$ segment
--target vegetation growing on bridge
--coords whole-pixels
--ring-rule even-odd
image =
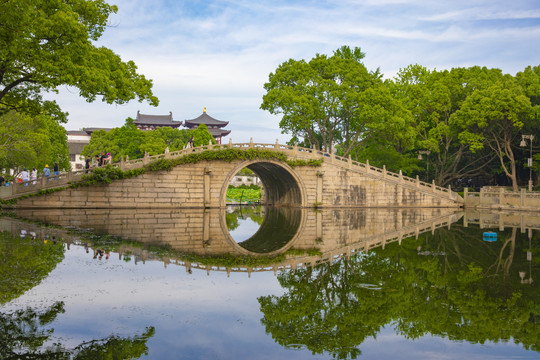
[[[253,160],[257,159],[264,160],[273,160],[283,162],[288,164],[292,167],[297,166],[320,166],[323,160],[289,160],[286,154],[264,149],[251,149],[245,150],[230,148],[228,149],[211,150],[197,153],[193,153],[182,157],[170,159],[161,159],[151,162],[143,168],[125,171],[119,169],[111,166],[96,169],[92,174],[87,175],[79,182],[72,185],[72,187],[76,187],[101,183],[109,183],[114,180],[118,180],[138,176],[146,172],[152,172],[165,170],[170,171],[175,167],[181,165],[198,163],[202,161],[224,161],[231,162],[237,160]]]

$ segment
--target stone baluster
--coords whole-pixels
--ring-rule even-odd
[[[250,139],[249,148],[253,148],[254,146],[253,142],[253,138],[251,137]]]
[[[144,154],[143,161],[143,165],[147,165],[149,162],[149,152],[145,152]]]
[[[279,143],[277,138],[274,146],[274,148],[277,150],[279,150]]]

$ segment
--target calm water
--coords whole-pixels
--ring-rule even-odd
[[[23,210],[0,218],[0,360],[38,353],[39,358],[98,359],[114,353],[118,359],[142,358],[157,359],[350,359],[540,359],[540,214],[464,213],[441,209],[397,210],[310,210],[245,207],[214,210]],[[496,241],[484,238],[484,232],[496,233]]]

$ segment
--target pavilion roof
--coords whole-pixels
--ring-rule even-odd
[[[231,131],[232,130],[228,130],[217,128],[209,128],[208,131],[209,131],[211,135],[216,136],[227,136]]]
[[[229,122],[228,121],[224,121],[218,120],[210,116],[204,111],[200,116],[194,119],[189,120],[185,119],[185,126],[190,128],[202,124],[204,124],[208,126],[217,127],[223,127],[229,124]]]
[[[172,115],[172,111],[167,115],[157,115],[141,114],[140,111],[137,111],[137,116],[135,120],[134,119],[134,124],[139,125],[147,125],[170,126],[180,126],[182,123],[182,121],[174,121]]]

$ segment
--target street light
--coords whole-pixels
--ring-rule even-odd
[[[525,140],[528,139],[530,142],[530,156],[528,159],[528,165],[530,168],[530,176],[528,186],[528,191],[532,191],[533,182],[532,179],[532,161],[533,163],[532,154],[532,143],[534,139],[534,135],[530,134],[532,135],[522,135],[522,139],[520,143],[521,148],[522,147],[526,147],[527,144]]]
[[[428,150],[422,150],[418,151],[418,160],[422,160],[422,154],[425,154],[426,156],[426,160],[427,164],[426,169],[426,182],[428,182],[429,164],[429,157],[430,151]]]

